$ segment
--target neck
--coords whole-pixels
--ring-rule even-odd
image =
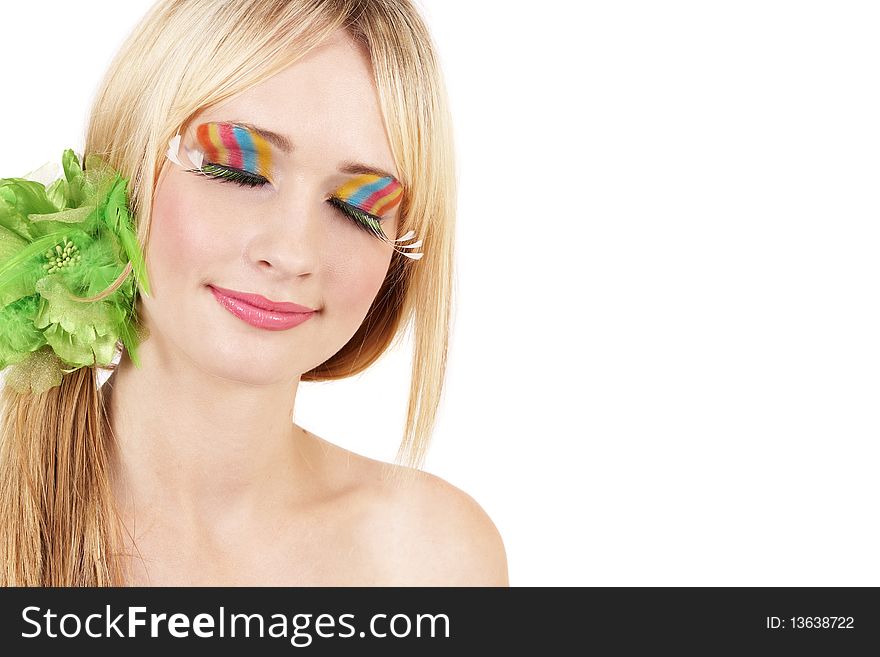
[[[309,472],[302,445],[306,433],[292,422],[298,380],[261,385],[246,384],[207,373],[184,361],[157,367],[159,361],[149,349],[142,349],[139,369],[124,354],[116,370],[104,385],[111,425],[116,441],[111,476],[115,496],[124,515],[160,517],[192,529],[221,531],[225,527],[240,527],[283,506],[289,506],[302,491]]]

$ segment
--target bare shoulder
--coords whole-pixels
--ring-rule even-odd
[[[389,506],[397,515],[398,548],[394,551],[402,574],[412,585],[459,586],[508,586],[508,571],[506,553],[502,538],[492,519],[473,497],[440,477],[427,472],[407,470],[408,484],[391,486],[386,494],[390,499]]]
[[[377,584],[395,586],[508,586],[508,569],[506,553],[502,538],[492,519],[473,497],[437,475],[372,459],[319,439],[324,445],[325,455],[337,464],[334,469],[338,488],[348,491],[345,496],[354,543],[360,553],[368,556]]]

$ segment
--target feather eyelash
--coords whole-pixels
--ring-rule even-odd
[[[417,249],[422,245],[423,239],[407,245],[401,243],[415,238],[415,231],[411,230],[401,237],[391,240],[385,234],[377,217],[343,201],[335,197],[330,197],[329,202],[350,216],[354,217],[358,226],[392,247],[395,251],[408,258],[415,260],[422,258],[424,254],[420,252],[408,252],[403,249]],[[181,162],[179,155],[180,149],[181,135],[178,133],[170,140],[166,155],[172,162],[188,172],[196,173],[209,178],[232,178],[223,174],[216,175],[204,171],[204,153],[198,149],[184,148],[187,158],[193,166],[189,167]]]
[[[416,249],[422,245],[422,239],[409,245],[397,244],[415,238],[415,232],[411,230],[401,237],[394,240],[389,239],[385,233],[379,221],[375,216],[349,204],[335,197],[331,197],[328,201],[348,214],[352,214],[356,216],[358,226],[387,244],[391,245],[398,253],[412,259],[417,260],[422,257],[424,253],[407,253],[401,249]]]
[[[179,133],[169,141],[169,147],[166,153],[167,157],[174,163],[184,169],[188,168],[180,161],[179,156],[181,136]],[[200,170],[202,166],[204,155],[200,150],[185,148],[187,157],[195,168]]]

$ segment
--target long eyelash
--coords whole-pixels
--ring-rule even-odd
[[[199,173],[218,180],[221,182],[232,182],[241,186],[254,187],[261,187],[269,182],[266,178],[259,176],[237,169],[211,163],[204,163],[200,169],[189,169],[195,173]]]
[[[222,182],[233,182],[242,186],[261,186],[269,182],[264,178],[241,170],[212,163],[206,163],[201,168],[192,171],[214,178]],[[356,225],[367,232],[377,237],[387,239],[381,227],[381,218],[346,203],[335,197],[330,197],[329,202],[346,216],[353,220]]]
[[[422,239],[407,246],[401,243],[410,240],[415,236],[414,231],[410,231],[403,236],[395,240],[390,240],[385,234],[380,224],[382,219],[349,204],[336,197],[329,197],[328,202],[355,222],[357,226],[386,243],[392,246],[394,250],[410,259],[417,260],[422,257],[423,253],[407,252],[402,249],[416,249],[422,245]]]
[[[186,171],[224,182],[232,182],[244,187],[262,187],[271,181],[262,176],[255,175],[245,171],[208,162],[203,164],[203,154],[200,150],[187,151],[188,159],[199,168],[186,168],[178,157],[180,134],[169,140],[169,147],[166,154],[169,159]],[[387,237],[381,227],[382,219],[347,203],[336,197],[329,197],[328,202],[349,218],[359,227],[392,247],[398,253],[410,259],[417,260],[423,257],[424,253],[405,250],[419,248],[423,241],[419,240],[410,244],[403,244],[415,238],[415,232],[411,230],[399,238],[392,240]]]
[[[346,203],[337,197],[329,197],[328,202],[354,221],[357,226],[374,236],[387,239],[380,225],[382,219]]]

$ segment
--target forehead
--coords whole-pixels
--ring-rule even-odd
[[[211,121],[242,121],[285,135],[293,145],[295,160],[307,158],[366,161],[398,175],[385,129],[369,57],[363,47],[342,30],[303,57],[277,74],[233,98],[198,115],[194,121],[195,125]]]

